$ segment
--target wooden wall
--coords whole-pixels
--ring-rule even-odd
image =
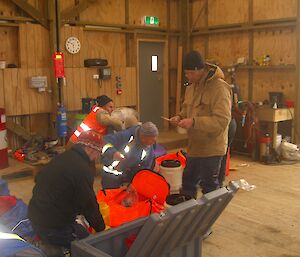
[[[125,33],[114,33],[83,30],[83,27],[68,26],[62,27],[62,50],[64,47],[64,43],[69,36],[76,36],[81,42],[81,49],[79,53],[74,55],[65,52],[66,85],[64,88],[64,98],[66,107],[69,111],[80,110],[81,108],[81,98],[89,97],[94,98],[102,94],[106,94],[112,97],[116,106],[136,106],[136,67],[126,67]],[[94,74],[99,74],[99,70],[96,68],[84,68],[84,59],[90,59],[92,58],[98,58],[107,59],[112,72],[112,79],[105,81],[92,79]],[[122,95],[116,95],[116,76],[121,76],[123,93]]]
[[[137,54],[136,41],[141,38],[154,38],[167,39],[169,46],[169,75],[171,96],[176,97],[177,57],[178,37],[165,34],[160,35],[149,32],[144,34],[140,31],[133,29],[132,33],[115,32],[84,28],[83,23],[102,24],[119,26],[126,23],[125,0],[98,0],[77,16],[76,20],[81,22],[81,25],[73,26],[67,24],[61,27],[61,37],[60,48],[65,54],[65,68],[66,78],[63,93],[64,104],[69,112],[81,111],[81,98],[89,97],[94,98],[102,94],[108,94],[114,101],[116,106],[137,106],[137,75],[136,58]],[[25,127],[28,131],[42,134],[54,125],[49,115],[53,110],[53,86],[51,80],[52,59],[50,49],[50,38],[49,31],[39,24],[17,20],[15,24],[6,26],[0,26],[0,60],[16,64],[17,68],[7,68],[0,71],[0,107],[5,107],[7,116],[13,121]],[[148,1],[128,0],[128,25],[140,26],[142,17],[146,15],[157,16],[160,20],[160,28],[171,29],[178,29],[178,0],[152,0]],[[93,79],[93,75],[98,74],[98,69],[84,67],[84,60],[89,58],[102,58],[107,59],[112,72],[111,80],[106,81]],[[30,17],[26,12],[17,7],[10,0],[0,0],[0,20],[6,17]],[[36,89],[29,88],[29,81],[32,76],[48,76],[48,88],[46,92],[39,93]],[[65,51],[65,40],[71,36],[77,37],[81,43],[81,51],[77,54],[73,55]],[[47,9],[48,0],[28,0],[27,2],[44,14]],[[72,9],[77,1],[71,0],[60,1],[60,8],[61,12]],[[123,95],[117,95],[116,89],[116,76],[121,76]],[[169,7],[170,22],[167,21]],[[40,121],[49,120],[41,125]]]
[[[63,49],[65,55],[66,85],[63,89],[66,108],[71,111],[81,110],[81,97],[96,97],[100,94],[109,94],[115,101],[116,105],[127,105],[132,106],[136,105],[136,66],[126,67],[126,34],[86,30],[82,27],[65,25],[61,30],[61,42],[60,49]],[[38,24],[20,24],[18,28],[0,27],[0,38],[5,43],[0,45],[0,59],[4,59],[11,63],[16,63],[18,67],[15,71],[7,69],[1,72],[0,90],[4,91],[4,97],[0,97],[0,104],[5,105],[7,115],[31,114],[45,112],[51,112],[51,93],[38,93],[33,89],[28,88],[27,80],[32,76],[41,75],[49,75],[49,71],[52,67],[51,55],[49,51],[49,38],[48,31]],[[91,7],[80,13],[80,20],[88,23],[125,24],[125,0],[110,1],[98,1]],[[129,0],[129,24],[136,25],[141,25],[141,17],[145,15],[151,15],[160,17],[160,27],[167,27],[167,1],[153,0],[146,3],[136,0]],[[107,59],[112,70],[112,79],[108,81],[99,81],[92,78],[94,74],[98,74],[98,70],[94,68],[84,68],[84,60],[88,58],[102,58]],[[64,50],[65,41],[70,36],[76,36],[81,42],[81,51],[73,56]],[[0,4],[3,15],[12,16],[16,15],[16,7],[7,0]],[[115,78],[117,75],[122,77],[123,91],[121,97],[116,94]],[[74,7],[74,0],[61,1],[61,11]],[[136,60],[132,60],[136,54],[136,48],[131,46],[128,54],[132,64],[136,65]],[[18,74],[15,79],[8,83],[14,86],[5,86],[3,80],[14,74]],[[35,7],[42,9],[42,0],[38,1],[33,0],[28,2]],[[177,1],[171,0],[170,5],[171,12],[177,12]],[[13,104],[17,100],[23,108],[16,108]],[[173,44],[175,48],[169,50],[176,53],[176,37]],[[131,44],[135,43],[136,38],[131,37]],[[32,99],[29,104],[25,104],[27,100],[21,98]],[[170,27],[177,26],[177,22],[172,22]],[[19,52],[15,49],[19,41]]]
[[[17,68],[9,68],[0,70],[0,87],[3,91],[3,97],[0,98],[0,103],[5,107],[6,113],[9,116],[51,112],[51,94],[48,90],[51,90],[51,87],[49,73],[50,56],[48,31],[40,25],[36,24],[20,24],[17,31],[18,33],[14,34],[14,39],[19,45],[19,51],[17,46],[11,51],[18,54],[18,62],[16,61],[9,62],[17,65]],[[33,76],[47,76],[49,86],[47,91],[44,92],[39,93],[37,90],[29,87],[30,83],[30,78]]]
[[[137,52],[136,41],[142,38],[151,38],[167,40],[169,49],[168,56],[169,103],[170,115],[174,114],[175,108],[177,77],[177,51],[180,44],[179,37],[166,34],[144,33],[137,29],[127,33],[88,29],[82,25],[72,26],[66,25],[61,28],[61,47],[65,55],[66,84],[63,88],[64,103],[69,111],[79,111],[81,107],[81,98],[88,97],[96,97],[101,94],[108,94],[114,99],[116,106],[137,106],[137,70],[136,63]],[[214,33],[210,30],[228,26],[241,28],[260,22],[272,21],[280,19],[291,19],[297,16],[297,0],[190,0],[191,31],[208,31],[208,33],[191,36],[192,48],[202,52],[206,59],[216,60],[223,69],[228,80],[227,67],[235,63],[239,57],[246,57],[249,63],[265,54],[269,54],[272,58],[271,65],[276,66],[286,64],[296,65],[296,27],[285,27],[269,30],[244,30]],[[12,26],[0,25],[0,60],[16,64],[17,68],[0,70],[0,106],[5,107],[7,115],[13,118],[20,124],[32,131],[36,128],[46,131],[53,122],[49,120],[45,128],[41,129],[38,120],[47,120],[53,109],[53,97],[50,73],[52,66],[49,38],[49,31],[40,25],[29,22],[25,23],[19,20]],[[141,25],[141,19],[145,14],[160,17],[160,27],[169,30],[179,30],[181,26],[179,17],[180,13],[180,0],[151,0],[147,1],[133,0],[128,0],[128,14],[125,9],[126,0],[97,0],[94,4],[79,14],[75,19],[81,23],[104,24],[118,26],[126,23],[126,16],[129,25],[137,26]],[[250,99],[254,101],[261,101],[268,98],[268,91],[283,91],[288,99],[296,100],[296,68],[259,69],[249,68],[237,69],[236,80],[240,86],[243,99]],[[112,79],[107,81],[95,80],[92,75],[98,74],[97,68],[84,68],[83,61],[88,58],[106,58],[112,71]],[[16,6],[9,0],[0,0],[0,17],[30,17],[26,13]],[[29,80],[31,76],[48,76],[48,88],[46,92],[38,93],[35,89],[29,88]],[[82,49],[78,54],[72,55],[66,52],[64,47],[65,41],[70,36],[76,36],[80,40]],[[28,0],[27,2],[44,14],[47,9],[48,0]],[[74,7],[76,1],[72,0],[60,1],[61,12]],[[117,95],[115,79],[117,75],[122,77],[123,95]]]
[[[229,1],[223,0],[208,0],[207,14],[205,14],[205,1],[201,0],[192,0],[192,23],[198,31],[210,29],[206,35],[196,35],[192,37],[192,48],[199,50],[208,59],[215,60],[222,67],[229,81],[229,77],[226,73],[227,67],[236,63],[239,57],[245,57],[250,64],[252,62],[251,58],[258,59],[267,54],[271,56],[271,66],[286,65],[292,64],[294,68],[288,69],[284,68],[272,69],[267,69],[237,68],[236,81],[240,86],[243,99],[250,99],[255,102],[268,99],[268,92],[273,91],[282,91],[287,99],[295,100],[296,92],[296,51],[297,47],[296,42],[296,27],[284,27],[276,29],[266,29],[257,31],[253,30],[242,30],[243,26],[251,26],[251,13],[250,11],[253,7],[253,23],[272,21],[280,19],[289,19],[297,17],[297,0],[252,0],[233,0]],[[224,28],[231,26],[238,28],[242,28],[238,31],[227,31],[215,33],[211,29]],[[202,12],[203,14],[197,21],[197,15]],[[254,4],[251,8],[251,2]]]

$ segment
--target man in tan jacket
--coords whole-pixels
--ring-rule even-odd
[[[207,193],[219,188],[218,176],[222,157],[226,153],[228,136],[228,125],[231,119],[231,91],[230,87],[224,80],[224,75],[219,67],[204,62],[202,56],[196,51],[191,51],[184,58],[183,66],[185,75],[188,80],[190,85],[186,87],[185,97],[181,112],[175,116],[171,118],[171,124],[187,129],[188,133],[187,162],[183,177],[182,192],[193,197],[197,197],[197,188],[200,183],[203,193]]]

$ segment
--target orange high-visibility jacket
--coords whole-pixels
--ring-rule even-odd
[[[107,127],[99,123],[96,119],[97,112],[103,108],[96,106],[93,106],[92,110],[77,128],[76,130],[70,138],[70,139],[73,143],[77,142],[77,140],[82,131],[94,130],[98,131],[101,135],[105,135],[107,132]]]

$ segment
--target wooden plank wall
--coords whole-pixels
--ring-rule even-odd
[[[296,85],[295,70],[253,70],[253,91],[250,98],[248,89],[249,81],[249,70],[245,69],[237,69],[236,80],[240,86],[243,100],[251,99],[255,102],[268,99],[268,92],[273,91],[282,91],[287,99],[295,100]],[[207,59],[212,59],[217,61],[220,66],[229,66],[236,63],[238,57],[244,57],[248,58],[249,54],[250,38],[250,32],[246,31],[241,31],[237,32],[227,32],[215,34],[210,34],[206,36],[193,36],[192,41],[193,48],[199,50],[202,54],[208,53]],[[284,28],[271,31],[267,29],[262,31],[253,32],[253,58],[258,59],[263,55],[269,54],[271,57],[271,65],[288,64],[296,64],[296,29],[292,28]],[[196,24],[195,27],[201,30],[205,28],[205,20],[206,18],[209,26],[222,26],[230,24],[241,24],[249,22],[249,0],[233,0],[229,1],[223,0],[208,0],[208,17],[202,17],[196,22],[196,17],[201,11],[205,2],[204,0],[194,0],[192,3],[192,23]],[[254,21],[294,18],[297,16],[296,11],[297,0],[253,0],[253,15]],[[226,74],[226,68],[224,70],[227,80],[230,81],[228,74]],[[208,41],[206,49],[205,45],[205,40]]]
[[[254,20],[259,20],[278,19],[290,17],[296,17],[297,15],[297,0],[253,0],[253,14]]]
[[[48,91],[39,93],[37,90],[29,87],[30,83],[30,78],[33,76],[47,76],[49,84],[50,79],[49,74],[49,69],[50,57],[49,46],[48,31],[40,25],[36,24],[20,24],[17,37],[15,39],[19,39],[19,60],[20,64],[18,68],[8,68],[0,71],[2,74],[3,83],[4,106],[6,110],[6,114],[9,116],[51,112],[51,96]],[[48,89],[52,90],[50,83]]]
[[[81,110],[81,98],[95,98],[102,94],[107,94],[114,100],[116,106],[136,106],[136,100],[135,94],[136,90],[136,67],[126,67],[125,50],[125,34],[93,31],[83,31],[83,27],[65,26],[62,30],[62,42],[64,43],[69,36],[76,36],[81,42],[81,49],[79,53],[74,55],[65,52],[66,85],[64,88],[64,95],[65,105],[69,111]],[[109,63],[107,65],[111,67],[112,75],[110,80],[98,80],[93,79],[93,75],[99,74],[99,70],[96,68],[84,68],[84,59],[91,59],[93,58],[98,58],[107,59]],[[123,95],[116,95],[116,76],[121,76]],[[63,44],[60,48],[64,48]]]
[[[126,34],[114,32],[94,31],[88,30],[81,26],[72,26],[66,25],[61,28],[61,43],[60,48],[64,52],[65,60],[66,83],[63,87],[64,103],[68,111],[72,112],[81,111],[81,98],[89,97],[94,98],[102,94],[108,94],[114,101],[116,106],[137,106],[137,74],[136,61],[137,52],[136,43],[138,38],[151,38],[168,39],[169,49],[169,82],[171,95],[176,96],[177,58],[178,37],[153,35],[137,33],[129,34],[129,49],[126,54]],[[11,120],[23,126],[29,131],[42,134],[52,126],[49,113],[52,112],[52,85],[50,85],[50,70],[52,66],[49,38],[49,31],[38,24],[19,22],[19,27],[8,27],[0,26],[0,60],[4,59],[9,63],[15,63],[18,67],[0,70],[0,107],[4,107]],[[129,25],[141,25],[141,18],[146,15],[157,16],[160,20],[160,27],[167,28],[167,7],[169,2],[170,10],[170,22],[169,29],[178,29],[177,15],[178,11],[178,0],[153,0],[149,1],[129,0]],[[102,0],[95,3],[81,13],[76,18],[83,22],[113,24],[125,24],[125,0]],[[98,69],[84,67],[84,60],[89,58],[104,58],[108,60],[112,73],[111,80],[106,81],[93,79],[93,75],[98,74]],[[0,16],[29,16],[22,11],[9,0],[0,0]],[[39,94],[37,90],[29,87],[29,79],[33,76],[48,76],[48,90]],[[77,54],[73,55],[65,51],[65,40],[71,36],[77,37],[81,43],[81,51]],[[27,2],[44,14],[47,9],[47,0],[28,0]],[[60,11],[74,7],[76,1],[72,0],[60,1]],[[121,76],[123,95],[116,95],[116,76]],[[129,61],[126,66],[126,57]],[[40,120],[44,121],[42,126]]]
[[[7,65],[8,64],[14,64],[19,65],[18,54],[18,50],[17,52],[18,46],[17,36],[18,34],[18,28],[14,27],[0,27],[0,43],[1,41],[0,48],[0,60],[5,60]]]
[[[212,0],[214,1],[209,0],[208,3],[208,9],[209,13],[208,18],[208,25],[211,26],[221,25],[228,24],[243,23],[248,21],[248,1],[246,0]]]
[[[100,94],[108,94],[114,99],[117,106],[122,105],[136,106],[136,66],[126,67],[125,45],[125,34],[83,30],[83,27],[65,26],[61,30],[61,49],[64,49],[65,40],[70,36],[76,36],[81,42],[82,49],[78,54],[72,55],[65,51],[66,86],[63,88],[66,108],[71,111],[81,110],[81,97],[96,97]],[[19,28],[11,27],[0,27],[0,39],[3,43],[0,47],[0,59],[5,59],[9,63],[14,63],[19,67],[15,69],[6,69],[0,72],[0,88],[3,92],[0,98],[0,104],[6,108],[7,115],[23,115],[47,112],[51,112],[51,93],[38,93],[33,89],[29,88],[28,84],[30,76],[45,75],[49,76],[49,69],[53,67],[49,48],[49,36],[47,30],[37,24],[20,24]],[[120,24],[125,22],[125,0],[116,1],[99,1],[91,7],[79,14],[82,21]],[[140,1],[131,0],[129,4],[130,14],[130,24],[140,24],[142,15],[155,15],[160,17],[161,26],[166,26],[166,1],[151,1],[142,7]],[[100,81],[92,79],[93,74],[98,74],[98,70],[93,68],[84,68],[84,60],[88,58],[104,58],[108,60],[112,70],[112,79],[108,81]],[[16,7],[9,1],[2,1],[0,5],[0,14],[11,16],[16,15]],[[115,75],[121,76],[123,85],[123,93],[120,97],[116,93]],[[71,0],[61,1],[61,11],[73,7],[75,2]],[[28,3],[43,11],[45,7],[41,1],[30,0]],[[136,48],[131,46],[129,56],[133,56],[131,63],[135,65]],[[176,11],[177,5],[176,0],[171,0],[172,11]],[[133,46],[136,38],[132,38]],[[178,24],[172,23],[173,28]]]
[[[129,3],[130,16],[129,21],[130,24],[139,25],[141,25],[141,18],[146,15],[159,17],[160,23],[160,27],[166,27],[167,25],[167,19],[166,21],[167,15],[166,16],[167,8],[167,1],[155,0],[150,1],[130,0]]]
[[[87,9],[80,14],[80,20],[85,21],[96,23],[118,24],[124,24],[125,22],[125,1],[123,0],[115,0],[113,1],[99,1],[90,8]]]
[[[15,10],[15,5],[9,0],[1,0],[0,5],[0,15],[3,16],[14,16],[16,15]]]

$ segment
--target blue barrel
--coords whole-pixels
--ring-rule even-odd
[[[57,114],[57,132],[59,137],[66,137],[67,135],[67,115],[66,110],[62,104],[58,109]]]

